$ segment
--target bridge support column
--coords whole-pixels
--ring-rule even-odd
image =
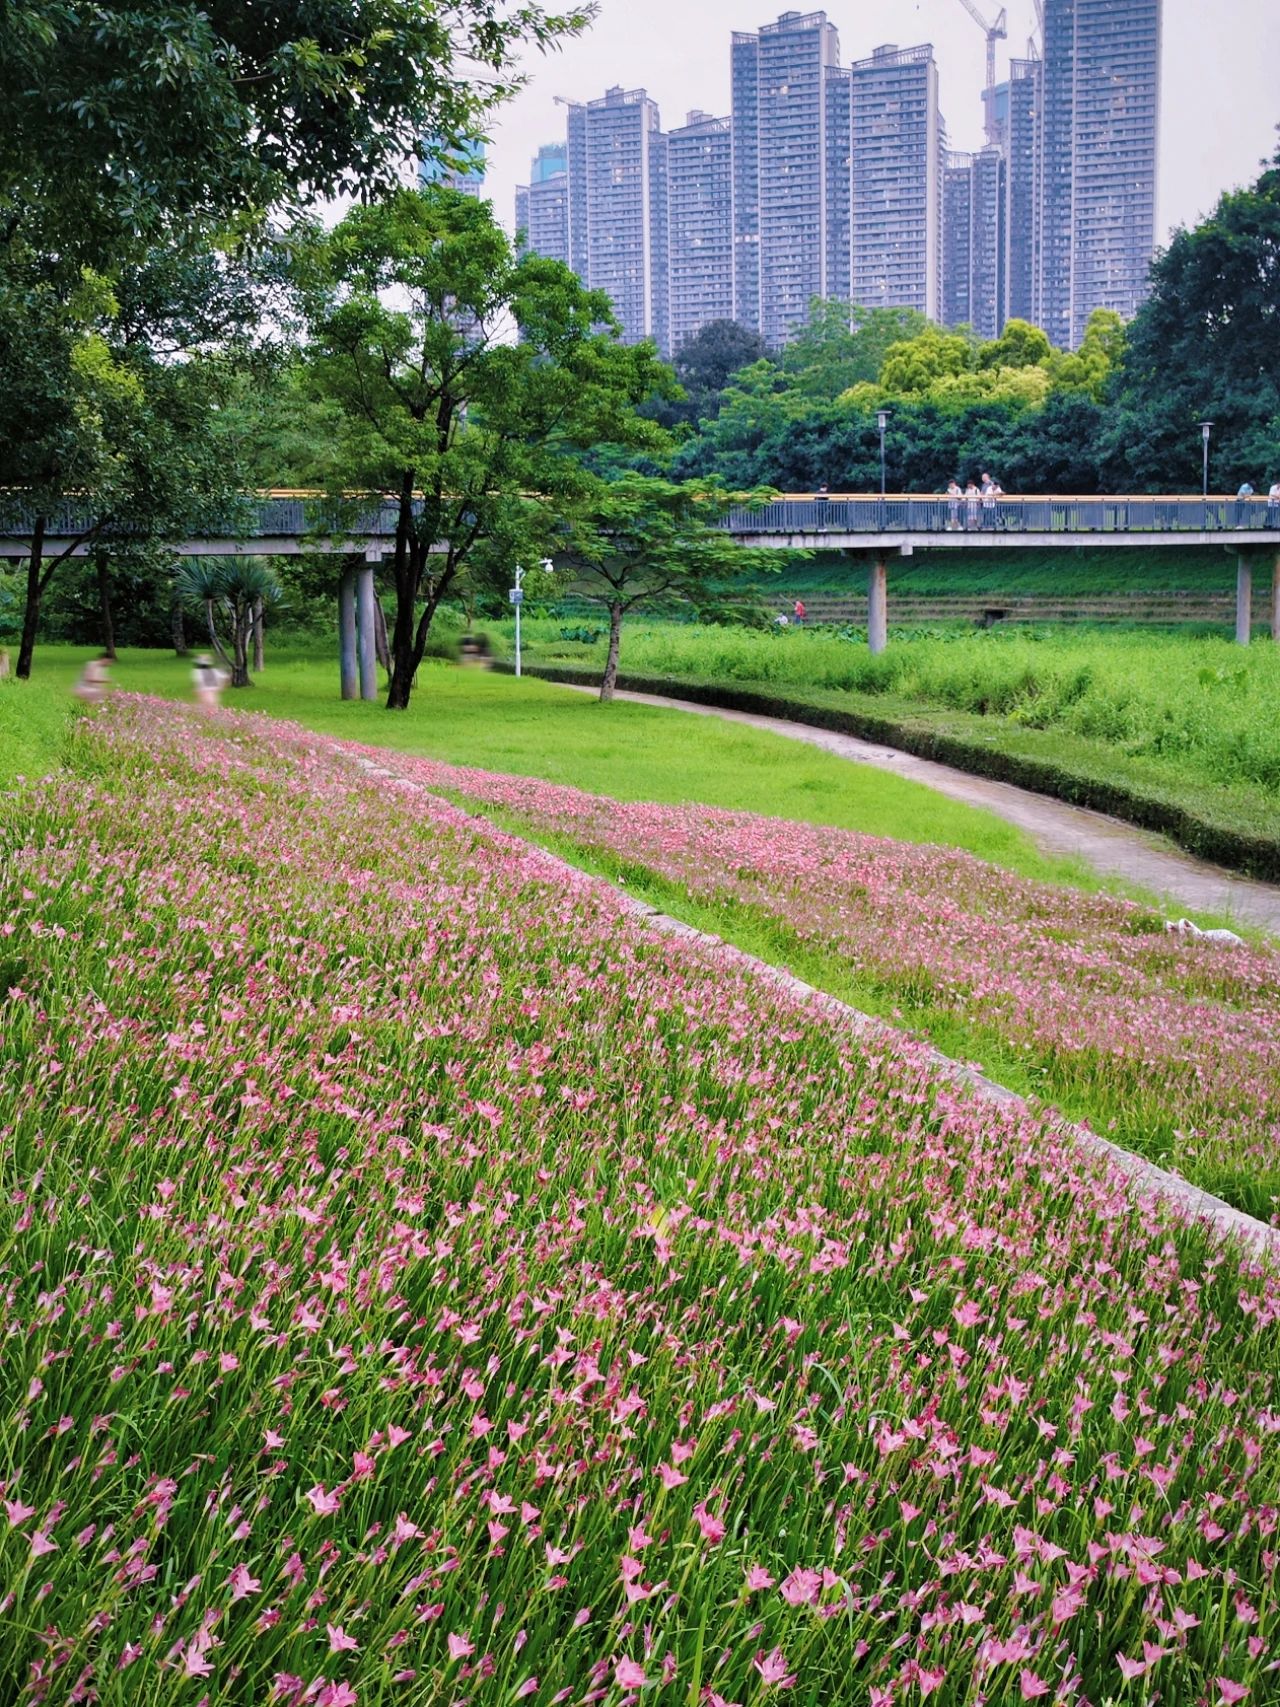
[[[1237,558],[1237,578],[1235,643],[1246,647],[1250,644],[1252,619],[1252,582],[1251,563],[1248,557],[1242,554]]]
[[[872,655],[882,654],[887,648],[887,560],[884,555],[878,554],[870,558],[868,570],[868,638],[869,650]]]
[[[1277,549],[1273,559],[1271,598],[1271,638],[1274,643],[1280,644],[1280,549]]]
[[[366,562],[356,571],[356,597],[359,657],[359,681],[360,699],[373,702],[377,697],[374,571],[372,565]]]
[[[353,701],[357,696],[356,599],[355,595],[356,573],[355,568],[347,567],[342,574],[339,589],[339,639],[341,699]]]

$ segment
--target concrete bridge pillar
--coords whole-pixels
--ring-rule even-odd
[[[1248,557],[1241,553],[1237,560],[1237,580],[1235,642],[1239,645],[1249,646],[1251,637],[1252,611],[1252,582],[1251,563]]]
[[[352,700],[357,697],[356,596],[356,569],[348,565],[342,575],[339,588],[339,634],[341,699]]]
[[[868,571],[868,642],[871,655],[883,654],[887,646],[887,560],[884,554],[877,554],[870,559]]]
[[[1271,605],[1271,637],[1274,643],[1280,644],[1280,549],[1277,549],[1274,558],[1272,572]]]
[[[374,568],[370,562],[364,562],[356,572],[356,603],[359,657],[359,681],[360,699],[373,702],[377,697]]]

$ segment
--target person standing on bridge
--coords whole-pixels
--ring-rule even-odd
[[[958,482],[953,476],[946,490],[948,509],[948,520],[947,525],[948,531],[960,531],[960,506],[963,493]]]
[[[999,485],[987,471],[983,471],[981,478],[981,491],[982,525],[985,530],[994,530],[998,523],[998,499],[1002,491]]]
[[[966,486],[964,494],[966,509],[966,531],[976,529],[979,523],[980,515],[980,495],[978,487],[971,477]]]
[[[1268,528],[1280,527],[1280,476],[1272,484],[1269,490],[1266,523]]]
[[[1236,496],[1235,525],[1238,528],[1245,526],[1249,518],[1250,502],[1254,496],[1254,489],[1249,481],[1245,480],[1238,489]]]

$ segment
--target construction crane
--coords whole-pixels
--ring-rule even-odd
[[[1008,38],[1006,9],[1002,7],[994,22],[990,24],[971,0],[960,0],[968,12],[985,34],[987,47],[986,60],[986,88],[984,96],[986,141],[989,145],[1000,141],[1000,128],[997,120],[995,106],[996,66],[996,42]]]

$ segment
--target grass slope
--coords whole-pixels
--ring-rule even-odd
[[[303,654],[276,655],[252,690],[226,697],[228,705],[292,719],[316,731],[416,754],[569,784],[620,799],[674,803],[692,801],[925,843],[959,847],[1021,875],[1091,885],[1091,874],[1073,862],[1048,860],[1021,832],[989,813],[951,801],[916,783],[877,773],[779,737],[705,718],[620,702],[609,709],[543,682],[435,666],[424,666],[419,689],[407,714],[389,714],[380,705],[338,700],[335,665]],[[30,775],[54,766],[73,707],[68,691],[84,655],[65,648],[45,648],[30,684],[6,684],[7,695],[43,745],[38,765],[32,750],[24,761]],[[189,669],[166,654],[125,652],[114,674],[118,687],[176,698],[189,696]],[[0,783],[14,775],[7,750],[0,753]]]

